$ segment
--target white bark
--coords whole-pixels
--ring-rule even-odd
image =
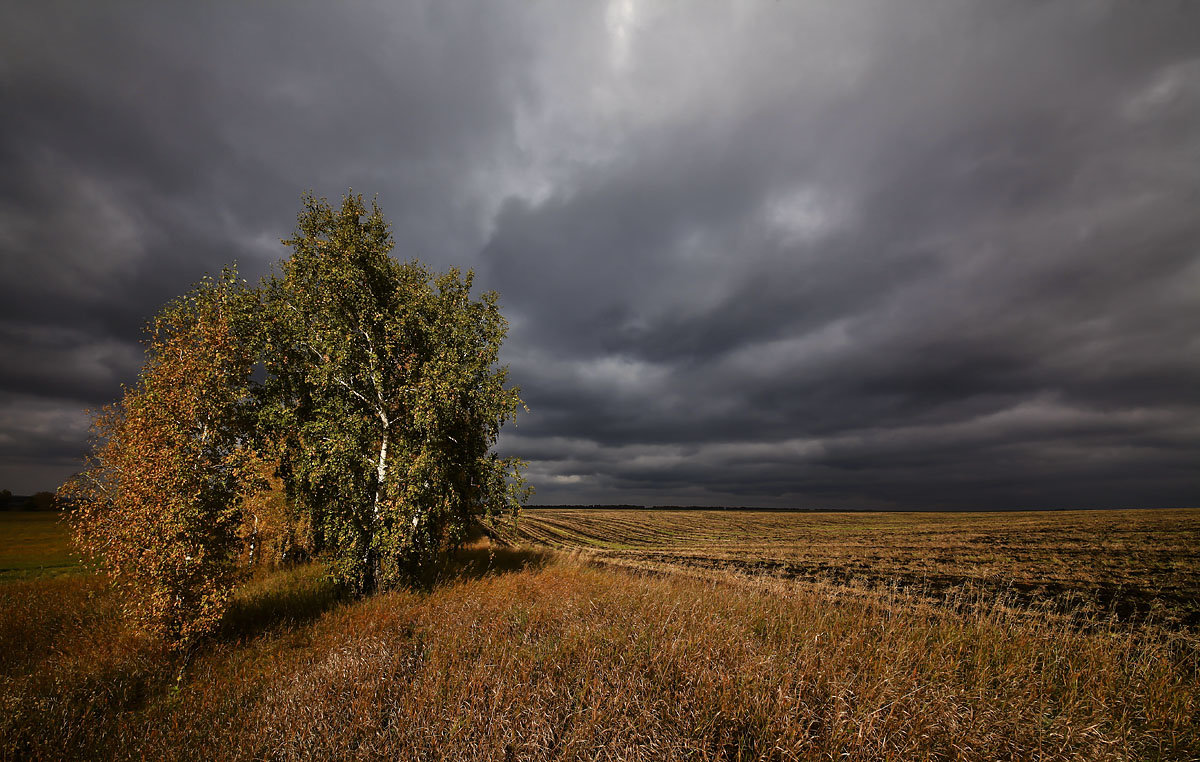
[[[249,566],[253,567],[255,557],[259,520],[257,513],[253,514],[254,522],[253,529],[251,534],[249,552]]]
[[[387,454],[389,441],[386,416],[381,413],[380,418],[385,421],[377,464],[377,483],[371,519],[371,535],[368,539],[364,562],[369,567],[372,562],[371,548],[375,541],[375,537],[380,523],[380,506],[383,487],[387,472]],[[379,581],[374,576],[374,570],[368,568],[367,572],[375,585]]]
[[[374,501],[372,519],[372,527],[377,527],[379,522],[380,506],[382,490],[386,476],[387,470],[388,433],[385,423],[377,464],[377,486]]]

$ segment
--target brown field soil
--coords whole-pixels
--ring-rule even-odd
[[[705,569],[819,582],[851,582],[895,586],[940,597],[974,593],[1001,595],[1029,604],[1051,604],[1060,609],[1182,626],[1200,625],[1200,510],[1157,510],[954,513],[858,513],[588,509],[528,509],[505,539],[514,543],[585,552],[591,558],[612,564],[645,569]]]

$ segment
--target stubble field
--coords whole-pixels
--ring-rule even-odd
[[[1194,628],[1170,616],[1106,617],[1095,612],[1064,616],[1054,607],[981,589],[948,593],[888,582],[888,571],[954,570],[951,548],[974,548],[969,528],[990,533],[964,516],[895,517],[837,516],[822,514],[592,514],[528,511],[504,547],[483,540],[460,553],[429,592],[397,591],[357,601],[337,594],[314,564],[260,573],[242,590],[218,637],[186,657],[173,656],[117,619],[114,595],[94,575],[43,576],[0,583],[0,759],[893,760],[1188,760],[1200,757],[1200,645]],[[1160,588],[1194,584],[1196,513],[1146,514],[1131,536],[1152,547],[1135,556]],[[996,551],[990,559],[961,556],[955,581],[1038,574],[1037,561]],[[1053,554],[1046,538],[1042,554],[1075,559],[1045,567],[1046,578],[1068,581],[1110,553],[1080,534],[1074,553]],[[1025,516],[1028,537],[1070,537],[1060,515]],[[874,574],[826,573],[815,566],[823,553],[852,570],[873,559]],[[771,563],[799,566],[808,558],[814,570],[789,576]],[[880,537],[897,537],[891,556],[871,533],[873,517]],[[941,549],[924,565],[918,542]]]
[[[591,559],[625,567],[653,570],[721,571],[805,581],[895,587],[940,598],[972,594],[1005,597],[1015,602],[1054,607],[1065,613],[1107,614],[1121,619],[1193,626],[1200,624],[1200,510],[1055,511],[964,513],[930,512],[792,512],[721,510],[642,510],[546,508],[527,510],[508,541],[582,552]]]

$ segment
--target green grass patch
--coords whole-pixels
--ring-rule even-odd
[[[11,511],[0,513],[0,582],[47,577],[76,573],[82,569],[79,558],[74,554],[70,542],[69,529],[60,512]]]

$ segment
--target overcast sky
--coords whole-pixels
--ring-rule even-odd
[[[19,493],[53,488],[80,463],[91,409],[116,399],[141,366],[141,326],[166,301],[233,259],[254,280],[282,257],[306,188],[336,200],[350,188],[377,198],[394,228],[398,258],[476,268],[481,287],[498,290],[512,329],[503,353],[531,411],[506,430],[501,448],[529,459],[536,503],[720,504],[813,507],[1007,508],[1200,505],[1200,2],[779,1],[775,0],[449,3],[61,3],[5,3],[0,19],[0,485]]]

